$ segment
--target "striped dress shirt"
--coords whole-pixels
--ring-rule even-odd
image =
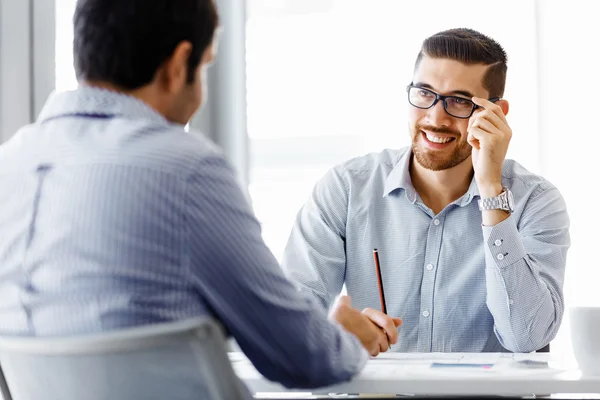
[[[295,289],[262,240],[259,225],[229,165],[212,143],[199,134],[186,133],[182,125],[172,124],[140,100],[98,88],[83,87],[74,91],[55,94],[48,100],[37,122],[20,130],[0,148],[0,306],[0,335],[60,336],[92,333],[209,315],[218,318],[262,374],[287,386],[308,387],[327,385],[349,379],[363,367],[368,357],[357,338],[327,320],[326,311],[311,297]]]
[[[407,352],[529,352],[542,348],[554,338],[559,328],[564,312],[563,285],[567,251],[570,245],[568,217],[565,204],[559,191],[546,180],[529,172],[513,160],[506,160],[503,169],[502,184],[513,192],[516,204],[515,212],[507,219],[494,227],[482,226],[482,217],[478,207],[479,192],[474,180],[464,195],[435,215],[423,202],[411,183],[409,165],[412,153],[408,147],[400,150],[387,150],[351,160],[330,170],[317,184],[311,196],[298,215],[284,253],[283,267],[302,290],[312,294],[327,308],[345,285],[355,307],[381,309],[372,249],[378,249],[388,315],[403,318],[399,341],[392,350]]]

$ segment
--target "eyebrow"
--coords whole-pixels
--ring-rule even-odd
[[[474,95],[470,92],[466,90],[455,90],[448,93],[451,95],[458,95],[470,98],[474,97]],[[435,92],[435,89],[430,85],[426,83],[422,82],[417,82],[412,85],[424,88],[429,89]]]

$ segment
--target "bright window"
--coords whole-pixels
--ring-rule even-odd
[[[77,81],[75,75],[73,64],[73,49],[72,45],[73,41],[73,31],[72,20],[75,8],[76,0],[55,0],[56,8],[56,58],[55,62],[56,80],[55,86],[57,91],[63,91],[77,88]]]

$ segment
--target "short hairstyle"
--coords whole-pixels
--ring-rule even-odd
[[[488,91],[491,97],[502,97],[505,89],[507,66],[507,56],[505,51],[499,43],[484,34],[468,28],[459,28],[439,32],[424,40],[415,64],[415,71],[424,56],[435,58],[444,58],[458,61],[467,65],[478,64],[490,65],[483,78],[483,85]]]
[[[78,0],[73,20],[74,30],[74,40],[73,44],[75,72],[79,80],[100,81],[108,82],[124,89],[134,89],[144,86],[152,81],[158,69],[173,53],[177,46],[183,41],[188,41],[193,45],[188,64],[188,84],[195,80],[195,72],[200,63],[202,56],[211,43],[218,24],[218,14],[213,0]]]

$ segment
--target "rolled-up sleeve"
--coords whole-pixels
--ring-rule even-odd
[[[567,251],[570,245],[569,228],[569,219],[565,203],[559,191],[555,187],[536,190],[528,200],[518,221],[512,216],[495,226],[483,228],[486,267],[487,305],[494,318],[494,329],[499,341],[506,349],[516,352],[528,352],[537,350],[548,344],[556,335],[561,323],[564,311],[564,301],[563,288]]]

